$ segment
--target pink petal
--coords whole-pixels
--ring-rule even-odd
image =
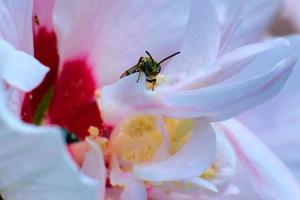
[[[54,10],[54,17],[55,27],[58,38],[59,50],[62,61],[80,56],[88,56],[91,63],[95,68],[95,73],[98,77],[98,81],[100,85],[105,85],[116,81],[124,71],[137,63],[139,58],[144,55],[145,50],[148,50],[157,61],[179,50],[182,40],[190,6],[189,0],[180,1],[164,0],[157,0],[151,1],[151,7],[148,1],[144,0],[135,0],[128,2],[121,0],[105,2],[107,1],[90,0],[87,4],[85,0],[58,0]]]
[[[149,197],[154,200],[197,200],[197,198],[195,197],[184,194],[177,193],[171,192],[166,192],[159,189],[153,189],[149,191]]]
[[[8,83],[13,86],[25,91],[29,91],[39,85],[43,79],[48,71],[48,68],[43,65],[34,58],[28,54],[22,51],[17,50],[10,44],[4,40],[0,39],[0,58],[1,56],[0,63],[1,67],[0,72],[0,78],[5,80]]]
[[[133,174],[138,178],[142,180],[153,181],[169,181],[185,179],[191,178],[200,175],[203,171],[207,169],[212,161],[215,150],[216,144],[215,137],[215,133],[213,129],[210,124],[204,121],[199,120],[195,120],[193,124],[193,129],[190,137],[186,145],[185,145],[174,155],[163,161],[151,164],[135,166],[133,170]],[[195,156],[196,151],[197,155]]]
[[[202,117],[212,121],[224,120],[236,115],[252,107],[260,104],[268,100],[279,92],[288,78],[295,63],[295,57],[288,57],[280,62],[271,70],[263,75],[244,81],[234,84],[188,91],[181,91],[164,88],[157,88],[155,92],[146,90],[143,83],[137,84],[135,75],[121,80],[115,84],[102,88],[101,98],[99,104],[103,112],[104,120],[111,121],[118,121],[128,113],[134,111],[158,114],[165,116],[176,118],[187,118]],[[131,92],[127,92],[129,87]]]
[[[93,141],[87,137],[86,141],[91,149],[87,152],[86,152],[84,161],[81,170],[84,174],[91,178],[99,181],[99,195],[98,200],[104,200],[106,187],[106,169],[103,154],[101,150],[99,145]]]
[[[182,76],[179,78],[185,78],[188,76],[194,75],[195,71],[200,68],[204,68],[209,66],[209,64],[213,62],[218,52],[220,43],[220,28],[214,6],[212,5],[211,1],[207,0],[203,0],[199,1],[193,1],[192,8],[191,10],[183,44],[181,48],[181,54],[176,57],[174,57],[174,61],[170,63],[170,64],[163,73],[170,75],[176,75],[180,74]]]
[[[33,5],[32,0],[25,1],[21,0],[4,0],[0,2],[1,13],[0,11],[0,38],[7,40],[10,43],[18,50],[22,50],[30,54],[33,54],[33,45],[32,22],[32,7]]]
[[[143,182],[139,180],[136,180],[134,176],[130,173],[126,173],[124,172],[120,169],[118,161],[114,155],[112,156],[111,167],[111,171],[110,180],[113,186],[114,185],[118,185],[123,187],[123,191],[122,191],[120,196],[120,200],[146,200],[147,198],[147,194],[146,189]]]
[[[53,11],[56,1],[57,0],[46,0],[48,1],[40,0],[34,0],[33,15],[38,17],[39,23],[39,25],[33,27],[38,28],[39,26],[43,27],[47,27],[46,28],[49,32],[52,31],[53,31],[53,19],[52,21],[53,15]]]
[[[262,38],[263,34],[264,34],[271,24],[279,9],[282,4],[282,0],[255,0],[251,1],[244,1],[244,10],[242,14],[242,22],[234,36],[234,40],[230,42],[230,47],[228,50],[245,45],[250,43],[255,42]]]
[[[296,61],[295,57],[290,57],[283,60],[279,63],[271,70],[263,75],[244,81],[230,85],[208,88],[185,92],[173,91],[165,95],[163,101],[169,103],[166,105],[174,107],[177,113],[168,114],[174,117],[204,117],[210,120],[214,121],[227,119],[240,113],[250,108],[260,104],[268,100],[277,94],[283,86],[289,76]]]
[[[50,199],[61,200],[72,199],[76,200],[87,199],[97,199],[97,185],[93,180],[86,177],[79,173],[70,157],[66,152],[64,143],[62,139],[61,132],[57,127],[40,127],[24,124],[11,113],[7,110],[6,99],[1,88],[0,97],[0,139],[1,143],[0,148],[0,167],[1,171],[0,184],[1,195],[4,199],[11,200],[36,199]]]
[[[173,87],[177,88],[187,88],[187,89],[203,87],[215,84],[225,80],[238,73],[248,66],[248,65],[255,57],[264,52],[269,51],[276,48],[289,45],[289,40],[281,38],[276,39],[264,42],[247,45],[236,49],[229,52],[223,55],[221,55],[214,65],[217,67],[213,68],[206,73],[201,74],[197,77],[192,77],[180,82]]]
[[[300,100],[299,83],[300,65],[298,62],[291,75],[282,91],[273,99],[269,102],[257,108],[250,110],[239,116],[239,120],[247,127],[276,153],[292,171],[300,181],[300,173],[299,169],[300,163],[300,158],[296,152],[300,152],[300,139],[299,135],[300,125],[299,121],[300,117],[300,108],[299,104]],[[300,55],[300,36],[289,37],[292,47],[290,48],[283,48],[270,52],[265,55],[258,57],[248,69],[237,78],[242,78],[251,74],[255,74],[261,70],[266,70],[276,62],[287,55],[292,54]],[[256,64],[259,62],[264,62],[265,64],[263,69],[258,68]]]
[[[295,197],[300,197],[300,188],[299,184],[296,180],[288,170],[278,158],[268,149],[250,132],[238,122],[233,120],[222,123],[226,135],[233,145],[242,164],[245,170],[247,171],[248,177],[251,180],[252,186],[260,197],[263,199],[295,199]]]

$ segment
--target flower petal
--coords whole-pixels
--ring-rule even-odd
[[[36,87],[43,79],[47,72],[48,72],[48,68],[41,64],[34,58],[25,52],[16,50],[13,46],[4,40],[0,39],[0,56],[1,58],[0,63],[1,67],[0,72],[0,77],[13,86],[25,91],[29,91]]]
[[[145,50],[149,51],[155,59],[159,60],[175,52],[180,48],[190,7],[190,0],[157,0],[151,1],[151,6],[149,6],[149,2],[145,0],[135,0],[128,2],[121,0],[110,2],[94,0],[90,0],[88,3],[84,0],[58,0],[54,10],[54,18],[55,26],[58,38],[59,50],[62,61],[80,56],[88,56],[92,66],[95,66],[95,73],[98,77],[98,84],[105,85],[116,81],[124,71],[137,63],[139,58],[144,55]]]
[[[164,88],[157,88],[155,92],[146,90],[144,85],[135,83],[135,76],[131,76],[119,81],[116,84],[102,88],[101,97],[99,104],[104,114],[104,120],[110,121],[117,120],[123,117],[131,110],[148,113],[157,114],[173,118],[191,118],[200,117],[205,118],[211,121],[215,121],[224,120],[236,115],[252,107],[260,104],[268,100],[279,92],[289,76],[296,61],[295,57],[288,57],[280,62],[271,70],[265,74],[246,81],[224,86],[220,86],[188,91],[181,91]]]
[[[61,132],[57,127],[38,127],[25,124],[18,119],[11,113],[7,110],[6,99],[1,88],[0,97],[0,139],[1,143],[0,148],[0,186],[1,196],[5,199],[13,200],[30,199],[54,199],[58,200],[73,199],[79,200],[88,199],[97,199],[97,185],[93,180],[81,175],[75,166],[70,157],[66,154],[65,145],[62,139]]]
[[[262,199],[293,199],[300,196],[300,185],[288,170],[278,158],[268,149],[251,133],[237,121],[232,120],[222,123],[226,135],[231,142],[237,153],[237,155],[241,161],[245,171],[247,169],[248,178],[252,181],[252,186],[258,194]]]
[[[162,141],[160,146],[159,148],[154,155],[151,160],[152,161],[158,161],[166,159],[168,156],[169,155],[170,141],[169,135],[164,124],[163,118],[160,115],[157,120],[157,126],[159,129],[162,137]]]
[[[94,179],[99,181],[99,195],[98,200],[104,200],[106,187],[106,169],[103,154],[99,145],[87,137],[86,141],[90,148],[91,149],[87,152],[86,152],[84,161],[81,170],[84,174]]]
[[[278,93],[283,86],[289,76],[296,61],[296,57],[289,57],[279,63],[270,71],[263,75],[244,81],[230,85],[217,87],[208,88],[185,92],[178,92],[172,91],[172,93],[165,94],[164,102],[169,103],[166,105],[174,107],[173,111],[177,110],[177,113],[169,113],[174,117],[204,117],[210,120],[215,121],[227,119],[240,113],[250,108],[265,102]]]
[[[32,13],[33,1],[31,0],[26,1],[20,0],[4,0],[0,2],[1,13],[0,11],[0,38],[5,39],[19,50],[22,50],[30,54],[33,54],[33,45],[32,22]]]
[[[230,42],[230,47],[226,50],[231,50],[237,47],[241,47],[242,46],[253,42],[257,42],[257,40],[261,39],[263,35],[269,27],[274,18],[278,12],[279,9],[282,4],[282,0],[255,0],[251,1],[244,1],[244,10],[242,14],[243,18],[242,19],[241,24],[238,28],[233,38],[235,39]]]
[[[236,74],[246,68],[251,61],[257,56],[262,53],[277,48],[284,46],[288,46],[290,44],[289,41],[283,38],[276,39],[264,42],[247,45],[236,49],[223,55],[216,61],[215,65],[216,67],[211,69],[206,73],[201,74],[197,77],[192,77],[185,80],[173,86],[173,87],[178,88],[190,89],[195,88],[203,87],[215,84],[225,80]]]
[[[198,177],[194,177],[196,178],[193,178],[189,181],[192,181],[190,182],[198,186],[209,190],[214,192],[218,192],[218,188],[212,183],[204,179]]]
[[[151,164],[145,165],[136,165],[133,169],[133,174],[138,178],[142,180],[153,181],[168,181],[186,179],[194,177],[199,175],[208,168],[213,158],[215,152],[216,144],[215,132],[209,123],[201,120],[195,120],[193,124],[193,129],[190,137],[186,145],[185,145],[174,155],[163,161]],[[195,156],[196,151],[197,155]]]
[[[299,79],[300,73],[300,63],[297,63],[291,75],[282,91],[275,98],[263,105],[248,111],[239,116],[239,120],[262,140],[271,150],[275,152],[297,177],[300,181],[300,172],[299,168],[300,164],[300,157],[295,152],[300,152],[300,134],[299,136],[300,125],[299,121],[300,117],[300,108],[299,104],[300,100]],[[300,36],[295,36],[288,38],[291,43],[291,48],[281,48],[271,52],[266,53],[260,56],[243,72],[236,78],[240,79],[246,76],[259,73],[261,70],[265,70],[269,68],[284,57],[291,54],[295,54],[300,55]],[[256,63],[260,63],[265,62],[263,69],[257,67]]]
[[[210,0],[203,0],[199,1],[193,1],[192,8],[191,10],[183,44],[181,48],[181,54],[174,58],[164,71],[169,76],[175,76],[180,74],[180,79],[181,79],[187,76],[191,76],[195,74],[195,69],[200,68],[204,68],[209,67],[210,63],[214,61],[217,55],[219,48],[221,36],[220,33],[220,27],[218,21],[217,15],[214,7]]]
[[[53,11],[56,1],[57,0],[46,0],[48,1],[40,0],[34,0],[33,15],[35,15],[37,16],[39,21],[39,25],[33,27],[43,26],[41,27],[46,27],[46,28],[49,32],[52,31],[53,31]]]
[[[117,158],[113,154],[111,164],[111,171],[110,180],[113,186],[114,185],[118,185],[124,187],[123,191],[120,196],[120,200],[146,200],[147,198],[147,194],[146,189],[143,182],[135,179],[135,177],[130,173],[126,173],[121,171]]]

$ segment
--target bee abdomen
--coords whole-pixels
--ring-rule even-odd
[[[125,77],[131,74],[129,72],[127,69],[122,75],[121,73],[120,79]]]

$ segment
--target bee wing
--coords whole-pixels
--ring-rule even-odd
[[[120,78],[123,78],[134,73],[138,72],[139,70],[138,65],[136,65],[127,70],[122,74],[121,74]]]

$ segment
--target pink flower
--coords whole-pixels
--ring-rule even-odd
[[[6,82],[1,91],[0,117],[3,131],[0,137],[10,139],[3,143],[0,157],[7,158],[1,160],[7,178],[0,178],[0,192],[5,200],[25,198],[38,199],[101,199],[114,195],[121,199],[145,199],[149,196],[154,199],[179,198],[227,198],[229,194],[239,198],[248,193],[267,199],[275,196],[284,199],[300,194],[298,184],[277,158],[236,121],[221,122],[270,99],[282,88],[296,61],[295,57],[288,54],[272,65],[272,69],[259,76],[228,85],[220,83],[240,72],[255,58],[265,52],[273,52],[280,48],[289,48],[289,41],[282,38],[261,42],[257,42],[278,6],[277,2],[262,12],[263,18],[250,18],[252,10],[262,2],[247,3],[227,4],[217,1],[158,1],[149,2],[138,0],[130,3],[121,1],[108,2],[97,0],[86,1],[80,0],[39,1],[24,5],[17,1],[2,2],[3,9],[0,14],[9,26],[0,27],[2,42],[4,67],[0,77]],[[131,75],[119,80],[120,75],[128,68],[134,65],[145,50],[149,50],[157,61],[178,50],[182,53],[162,67],[162,72],[157,77],[158,83],[153,91],[146,89],[144,73],[140,82],[136,83],[137,76]],[[66,152],[60,134],[66,132],[50,125],[59,125],[69,132],[75,133],[83,142],[68,146],[74,158],[81,160],[80,173]],[[242,181],[235,176],[236,162],[244,166]],[[35,88],[45,74],[45,67],[33,59],[32,55],[51,70],[41,84]],[[29,76],[20,76],[16,68],[22,64],[29,69],[23,72]],[[39,127],[22,123],[15,115],[21,115],[23,121],[45,126]],[[251,187],[245,189],[245,181],[251,180]],[[278,177],[278,172],[286,177],[281,181]],[[268,172],[268,162],[275,169]],[[15,64],[10,56],[19,58]],[[257,32],[248,32],[256,26]],[[251,148],[257,148],[255,153],[251,154]],[[28,91],[34,88],[31,92],[23,93],[18,90]],[[25,95],[20,105],[20,96]],[[247,137],[247,143],[241,136]],[[246,21],[240,16],[247,16]],[[34,73],[27,73],[30,68]]]

